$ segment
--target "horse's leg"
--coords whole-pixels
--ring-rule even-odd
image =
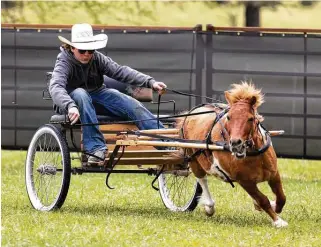
[[[262,207],[261,209],[260,207],[254,199],[253,198],[254,208],[258,211],[262,211]],[[271,201],[270,199],[270,203],[273,210],[275,211],[276,207],[276,205],[275,201]]]
[[[269,179],[268,183],[271,188],[273,192],[276,196],[276,200],[274,209],[277,214],[281,213],[286,201],[286,197],[283,190],[279,172],[277,170],[276,176],[274,176],[270,181]],[[272,201],[271,203],[273,203]],[[272,206],[273,208],[273,205]]]
[[[207,216],[211,216],[213,215],[215,211],[214,206],[215,203],[210,194],[207,181],[207,177],[206,173],[202,168],[197,161],[193,161],[189,164],[192,171],[197,178],[199,183],[203,190],[202,195],[200,202],[203,206],[204,205],[205,212]]]
[[[211,196],[210,192],[209,191],[207,179],[207,178],[206,174],[204,177],[200,178],[198,178],[198,181],[201,186],[203,191],[202,196],[200,203],[203,205],[204,205],[205,212],[207,216],[212,216],[215,212],[215,203]]]
[[[262,208],[272,219],[273,220],[272,225],[278,228],[283,227],[287,227],[288,223],[279,217],[276,212],[272,209],[269,199],[260,191],[259,190],[256,183],[255,182],[241,181],[239,183],[248,193],[256,202],[260,208]]]

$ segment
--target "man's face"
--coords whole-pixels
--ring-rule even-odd
[[[84,64],[87,64],[91,59],[93,55],[94,50],[80,50],[76,48],[72,48],[72,52],[74,53],[74,57],[79,61]]]

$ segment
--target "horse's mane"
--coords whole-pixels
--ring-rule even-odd
[[[241,81],[241,84],[232,84],[231,86],[232,88],[228,91],[229,93],[229,99],[231,104],[238,102],[240,100],[251,100],[254,96],[256,99],[256,103],[252,106],[255,108],[259,107],[264,101],[264,97],[262,93],[261,94],[261,89],[257,89],[252,82]]]
[[[229,102],[227,103],[233,104],[241,100],[250,101],[254,98],[256,99],[254,104],[253,107],[255,111],[256,116],[259,120],[261,123],[264,119],[263,115],[259,115],[256,109],[263,103],[264,103],[264,97],[260,89],[255,88],[254,84],[251,82],[243,81],[242,80],[240,84],[233,84],[232,83],[231,88],[228,92],[229,96]],[[184,121],[184,118],[178,118],[176,121],[176,127],[180,129]],[[189,113],[189,111],[185,111],[180,113],[181,114],[185,114]]]

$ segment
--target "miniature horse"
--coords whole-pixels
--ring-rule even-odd
[[[220,115],[217,107],[213,105],[207,105],[199,107],[192,111],[194,113],[212,110],[218,113],[204,114],[189,116],[182,121],[178,122],[178,128],[181,128],[181,137],[185,139],[200,140],[210,140],[210,143],[224,143],[228,152],[221,151],[205,150],[201,152],[196,149],[190,149],[186,150],[192,159],[190,159],[190,168],[196,177],[203,190],[203,194],[201,202],[204,204],[206,214],[210,216],[214,214],[214,202],[209,191],[206,174],[213,175],[233,185],[233,181],[239,183],[253,199],[256,210],[264,210],[273,220],[273,226],[278,227],[285,227],[289,224],[277,215],[281,212],[286,200],[277,166],[277,158],[268,133],[259,123],[264,119],[257,113],[257,109],[263,102],[263,96],[260,90],[256,89],[253,84],[243,82],[240,84],[233,84],[231,90],[225,92],[225,97],[229,105],[229,109],[224,111],[220,119],[214,124],[215,119]],[[266,180],[276,196],[276,201],[269,201],[267,197],[258,189],[257,184]],[[181,156],[186,155],[181,152]]]

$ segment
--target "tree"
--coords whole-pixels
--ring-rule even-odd
[[[284,4],[283,2],[279,1],[246,1],[244,2],[245,8],[245,26],[250,27],[259,27],[260,25],[260,19],[261,9],[265,7],[271,8],[275,10],[278,5],[280,5]],[[310,7],[317,2],[311,1],[303,0],[298,3],[293,3],[295,4],[299,4],[299,6],[304,7]]]
[[[256,27],[260,26],[260,13],[261,5],[256,2],[252,2],[250,1],[245,3],[245,26],[248,27]]]

